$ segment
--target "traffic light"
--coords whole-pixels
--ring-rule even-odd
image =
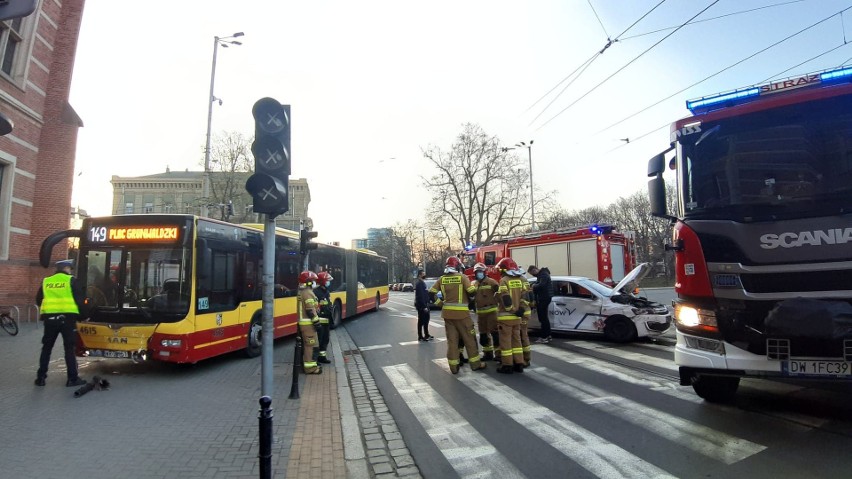
[[[314,231],[309,231],[302,229],[300,235],[300,253],[305,256],[309,251],[317,248],[319,246],[315,243],[310,241],[318,236],[318,232]]]
[[[251,147],[255,162],[255,172],[246,182],[246,190],[252,195],[254,213],[263,213],[274,216],[289,211],[289,175],[291,171],[290,140],[290,106],[281,104],[269,97],[258,100],[253,106],[252,113],[255,120],[255,139]]]

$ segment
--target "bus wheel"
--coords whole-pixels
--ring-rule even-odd
[[[330,329],[334,329],[341,324],[342,320],[342,316],[341,303],[338,301],[336,301],[333,306],[332,313],[332,317],[329,325]]]
[[[733,376],[712,376],[698,375],[693,378],[692,385],[696,394],[707,402],[716,403],[732,402],[738,387],[741,378]]]
[[[379,308],[381,303],[380,300],[380,294],[378,293],[377,292],[375,300],[375,304],[374,311],[377,311]]]
[[[604,334],[607,339],[614,342],[621,343],[629,342],[635,338],[637,334],[635,326],[632,321],[622,316],[612,316],[605,321]]]
[[[262,343],[262,324],[260,315],[254,315],[249,326],[246,353],[247,357],[252,358],[260,356],[262,349],[261,347]]]

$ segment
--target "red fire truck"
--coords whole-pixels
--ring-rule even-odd
[[[568,275],[589,277],[611,285],[618,283],[625,275],[635,267],[635,247],[632,237],[616,231],[612,225],[588,225],[578,227],[534,232],[523,235],[503,238],[489,245],[467,248],[463,255],[467,275],[473,277],[473,264],[480,262],[489,267],[488,274],[499,281],[499,273],[493,266],[503,258],[510,257],[524,270],[530,265],[549,268],[551,275]]]
[[[675,322],[677,330],[675,357],[682,385],[692,385],[696,393],[709,402],[732,399],[742,377],[839,380],[852,380],[852,198],[852,68],[847,67],[735,90],[686,102],[693,115],[672,124],[669,149],[649,161],[649,192],[652,214],[673,221],[673,242],[666,248],[674,251],[676,268]],[[667,213],[662,175],[667,166],[676,171],[678,210]],[[675,149],[674,159],[666,161],[663,154]]]

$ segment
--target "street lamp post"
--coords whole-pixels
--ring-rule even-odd
[[[214,89],[217,55],[218,45],[226,48],[230,45],[241,45],[241,42],[232,39],[244,36],[244,32],[237,32],[230,36],[224,37],[214,36],[214,44],[211,73],[209,97],[208,98],[208,110],[206,140],[204,166],[202,199],[209,204],[210,186],[210,171],[209,167],[210,160],[212,115],[213,109],[213,103],[218,100],[221,104],[222,99],[217,99],[214,95]],[[203,216],[207,217],[207,206],[202,209]]]
[[[529,165],[530,187],[531,225],[531,231],[536,231],[534,202],[534,191],[533,175],[531,155],[531,148],[534,140],[530,140],[528,144],[522,141],[516,144],[515,143],[515,148],[527,148],[528,150]],[[505,147],[501,149],[504,152],[515,149]]]

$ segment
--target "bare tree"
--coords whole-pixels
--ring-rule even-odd
[[[214,137],[212,145],[209,165],[211,179],[209,204],[220,206],[221,215],[223,220],[228,219],[225,205],[232,204],[237,200],[245,200],[247,196],[245,189],[245,183],[253,168],[253,158],[250,154],[250,142],[241,132],[228,132]],[[237,218],[245,215],[244,208],[238,208],[243,211],[233,211]],[[242,205],[244,201],[236,201]]]
[[[486,134],[480,126],[466,123],[448,152],[432,146],[423,150],[423,154],[437,169],[438,173],[423,181],[432,198],[428,212],[432,220],[429,225],[430,229],[441,233],[449,249],[470,241],[480,244],[489,242],[498,236],[525,231],[530,228],[530,211],[529,190],[524,188],[528,181],[528,169],[518,156],[502,147],[499,140]],[[552,195],[542,195],[544,199],[535,205],[546,209],[550,204]]]

